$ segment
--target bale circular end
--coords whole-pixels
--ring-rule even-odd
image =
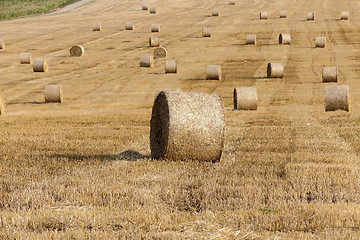
[[[314,12],[308,12],[307,15],[307,19],[308,21],[313,20],[314,20],[315,16]]]
[[[322,70],[322,76],[323,82],[337,82],[337,67],[323,67]]]
[[[132,21],[129,21],[125,23],[125,30],[134,30],[134,25]]]
[[[32,56],[30,52],[24,52],[20,53],[20,64],[32,64]]]
[[[73,56],[79,57],[83,55],[85,51],[83,47],[81,45],[78,45],[71,47],[70,51],[70,55]]]
[[[160,25],[158,24],[152,24],[151,27],[151,32],[160,32]]]
[[[160,45],[160,39],[157,37],[150,37],[149,40],[149,46],[152,47],[159,47]]]
[[[211,28],[209,27],[206,27],[202,28],[202,37],[211,37]]]
[[[212,9],[212,16],[219,16],[219,12],[217,8],[213,8],[215,9]]]
[[[291,41],[291,35],[289,34],[280,34],[279,37],[279,44],[288,45],[290,45]]]
[[[287,10],[280,10],[280,18],[287,18]]]
[[[268,13],[266,12],[260,12],[260,19],[268,19]]]
[[[230,5],[235,5],[235,0],[229,0],[228,3]]]
[[[165,65],[165,73],[177,73],[177,64],[176,60],[166,60]]]
[[[33,61],[33,71],[36,72],[47,72],[48,70],[48,64],[46,59],[35,58]]]
[[[60,85],[46,85],[45,88],[45,101],[46,103],[53,102],[61,103],[63,101],[63,97],[62,86]]]
[[[152,67],[153,65],[153,56],[147,55],[143,55],[145,56],[141,56],[140,61],[140,67]]]
[[[325,48],[326,46],[326,37],[316,37],[315,42],[315,47],[318,48]]]
[[[1,39],[0,40],[0,49],[5,49],[5,41]]]
[[[349,12],[342,11],[341,14],[341,15],[340,19],[343,20],[348,20],[349,18]]]
[[[93,23],[93,31],[101,31],[101,24],[99,23]]]
[[[234,88],[234,109],[241,110],[257,110],[258,100],[257,91],[255,87],[242,87],[238,88]]]
[[[165,58],[167,54],[167,50],[164,48],[162,47],[158,47],[154,49],[153,55],[155,59],[158,58]]]
[[[256,45],[256,35],[251,34],[247,34],[249,35],[246,35],[246,45]]]
[[[157,8],[155,7],[150,7],[150,14],[157,14]]]
[[[208,65],[207,70],[207,80],[221,80],[221,66],[219,65]]]
[[[325,111],[329,111],[342,110],[350,112],[351,102],[350,100],[349,87],[348,85],[338,85],[336,86],[326,86],[325,89]]]
[[[211,161],[215,162],[220,160],[224,145],[225,121],[224,109],[221,97],[217,95],[201,93],[191,93],[172,91],[161,91],[156,96],[152,110],[150,137],[151,156],[155,159],[184,160],[190,160]]]
[[[280,63],[268,63],[267,68],[267,77],[270,78],[282,78],[284,73],[284,69],[282,64]]]

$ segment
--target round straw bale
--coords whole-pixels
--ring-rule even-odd
[[[322,70],[322,76],[323,82],[337,82],[337,67],[323,67]]]
[[[157,14],[157,8],[153,6],[149,8],[151,9],[149,10],[150,12],[150,14]]]
[[[256,45],[256,35],[251,34],[247,34],[249,35],[246,35],[246,45]]]
[[[180,160],[191,160],[210,161],[215,162],[220,160],[224,146],[225,124],[225,117],[222,99],[219,95],[200,93],[192,93],[173,91],[161,91],[156,96],[152,110],[151,122],[150,139],[151,154],[153,159]]]
[[[141,56],[140,61],[140,67],[152,67],[153,65],[153,56],[147,55],[143,55],[145,56]]]
[[[157,37],[150,37],[149,40],[149,46],[152,47],[159,47],[160,45],[160,39]]]
[[[212,16],[219,16],[219,12],[217,8],[213,8],[215,9],[212,9]]]
[[[315,42],[315,47],[318,48],[325,48],[326,46],[326,37],[316,37]]]
[[[165,73],[177,73],[177,64],[176,60],[166,60],[165,65]]]
[[[270,78],[282,78],[284,74],[284,68],[282,64],[280,63],[268,63],[267,68],[267,77]]]
[[[93,23],[93,31],[101,31],[101,24],[99,23]]]
[[[260,19],[268,19],[268,13],[266,12],[260,12]]]
[[[287,10],[280,10],[280,18],[287,18]]]
[[[338,85],[336,86],[326,86],[325,89],[325,111],[332,111],[339,110],[350,111],[351,101],[350,102],[349,86],[347,85]]]
[[[56,102],[60,103],[63,101],[63,97],[62,86],[60,85],[46,85],[45,88],[45,101],[46,103],[51,102]]]
[[[238,88],[234,88],[234,109],[243,110],[257,110],[258,100],[257,91],[255,87],[242,87]]]
[[[314,12],[308,12],[307,15],[307,19],[308,21],[313,20],[315,19],[315,15]]]
[[[20,64],[32,64],[32,56],[30,52],[21,52],[20,55]]]
[[[142,3],[142,10],[148,10],[148,4],[144,3]]]
[[[2,94],[0,92],[0,115],[3,115],[5,112],[5,102]]]
[[[290,45],[291,41],[291,35],[289,34],[280,34],[279,37],[279,44]]]
[[[0,49],[5,49],[5,41],[1,39],[0,40]]]
[[[46,59],[36,58],[33,61],[33,71],[36,72],[47,72],[48,70],[48,64]]]
[[[230,5],[235,5],[235,0],[229,0],[228,3]]]
[[[160,25],[158,24],[152,24],[151,27],[151,32],[160,32]]]
[[[81,45],[78,45],[71,47],[70,51],[70,55],[73,56],[79,57],[83,55],[85,51],[83,47]]]
[[[167,53],[167,50],[163,47],[157,47],[156,49],[155,47],[153,54],[154,58],[162,58],[166,57]]]
[[[125,24],[125,30],[134,30],[134,25],[132,21],[127,21]]]
[[[211,37],[211,28],[209,27],[203,27],[202,30],[202,37]]]
[[[221,66],[219,65],[208,65],[207,68],[207,78],[205,79],[210,80],[221,80]]]
[[[343,20],[348,20],[349,18],[349,12],[343,11],[342,10],[340,19]]]

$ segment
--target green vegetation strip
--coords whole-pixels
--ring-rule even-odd
[[[55,9],[64,7],[65,6],[79,1],[81,0],[0,0],[0,18],[1,20],[18,17],[28,15],[46,13],[50,12]]]

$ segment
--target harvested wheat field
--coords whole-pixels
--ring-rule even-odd
[[[229,5],[228,0],[162,0],[147,2],[158,10],[156,15],[142,10],[142,0],[95,0],[68,12],[0,21],[1,39],[6,42],[6,48],[0,50],[0,90],[5,102],[5,111],[0,117],[0,239],[356,239],[360,238],[360,34],[360,2],[353,0],[236,0],[236,5]],[[178,161],[152,159],[150,145],[150,122],[155,96],[162,89],[221,95],[224,105],[226,128],[221,159],[213,163],[190,159]],[[348,85],[352,111],[325,111],[325,86]],[[256,87],[258,98],[257,111],[236,111],[233,104],[233,88]],[[150,37],[158,37],[167,52],[166,58],[155,58],[151,68],[143,68],[138,64],[141,56],[154,54],[148,42]],[[45,72],[34,72],[30,64],[19,64],[20,52],[31,52],[33,58],[46,59],[50,68]],[[62,103],[45,103],[44,88],[48,85],[62,85]],[[267,78],[267,66],[269,62],[283,64],[284,70],[283,78]],[[322,67],[337,66],[337,82],[322,82]],[[221,80],[206,80],[207,65],[221,65]],[[177,59],[178,74],[165,74],[164,65],[168,59]],[[69,56],[69,48],[79,44],[87,51],[79,58]],[[291,45],[278,45],[279,33],[291,33]],[[326,48],[315,48],[315,39],[319,36],[326,37]],[[256,45],[246,45],[245,37],[249,34],[256,35]],[[161,32],[151,33],[149,27],[151,23],[161,24]],[[211,38],[202,38],[202,27],[211,27]],[[126,31],[123,24],[129,20],[135,24],[134,31]],[[349,21],[340,21],[340,11],[349,11]],[[310,11],[317,13],[314,21],[307,21],[306,14]],[[259,12],[267,11],[269,19],[259,20]],[[93,31],[92,23],[101,23],[101,31]],[[182,130],[184,136],[197,126],[192,125]],[[279,18],[279,10],[287,10],[287,18]],[[216,7],[221,14],[212,18],[211,12]],[[207,135],[209,141],[218,137]],[[211,127],[212,119],[206,119]]]

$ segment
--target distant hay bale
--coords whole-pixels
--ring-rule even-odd
[[[307,19],[308,21],[316,19],[315,18],[315,13],[313,12],[308,12],[307,15]]]
[[[223,103],[221,97],[215,94],[195,93],[172,91],[160,91],[156,96],[152,110],[150,136],[151,157],[155,159],[174,160],[192,160],[216,162],[220,160],[224,146],[225,124],[225,117]]]
[[[268,19],[268,13],[266,12],[260,12],[260,19]]]
[[[315,42],[315,47],[318,48],[325,48],[326,46],[326,37],[316,37]]]
[[[235,5],[235,0],[229,0],[228,3],[230,5]]]
[[[165,65],[165,73],[177,73],[177,64],[176,60],[166,60]]]
[[[256,35],[251,34],[247,34],[249,35],[246,35],[246,45],[256,45]]]
[[[32,64],[32,54],[29,52],[21,52],[20,55],[20,64]]]
[[[288,45],[290,45],[291,41],[291,35],[289,34],[280,34],[279,37],[279,44]]]
[[[215,9],[212,9],[212,16],[219,16],[219,12],[217,8],[213,8]]]
[[[140,61],[140,67],[152,67],[153,65],[153,56],[147,55],[143,55],[145,56],[141,56]]]
[[[282,78],[284,74],[284,68],[282,64],[280,63],[268,63],[267,68],[267,77],[270,78]]]
[[[149,46],[152,47],[159,47],[160,45],[160,39],[157,37],[150,37],[149,40]]]
[[[149,8],[151,9],[149,10],[150,14],[157,14],[157,8],[153,6]]]
[[[125,24],[125,30],[134,30],[134,25],[132,21],[127,21]]]
[[[209,27],[203,27],[202,30],[202,37],[211,37],[211,28]]]
[[[5,101],[3,97],[2,93],[0,93],[0,115],[3,115],[5,112]]]
[[[46,59],[36,58],[33,61],[33,71],[36,72],[47,72],[48,70],[48,64]]]
[[[165,58],[167,54],[167,50],[163,47],[158,47],[154,49],[153,54],[153,55],[155,59],[158,58]]]
[[[101,31],[101,24],[99,23],[93,23],[93,31]]]
[[[0,49],[5,49],[5,41],[2,39],[0,39]]]
[[[350,102],[349,86],[347,85],[338,85],[336,86],[326,86],[325,89],[325,111],[329,111],[342,110],[350,112],[351,100]]]
[[[63,101],[63,97],[62,86],[60,85],[46,85],[45,88],[45,102],[47,103],[52,102],[56,102],[60,103]]]
[[[323,82],[337,82],[337,67],[323,67],[322,70],[322,76]]]
[[[287,10],[280,10],[280,18],[287,18]]]
[[[234,88],[234,109],[241,110],[257,110],[258,100],[258,98],[257,91],[255,87],[241,87],[239,88]]]
[[[142,10],[148,10],[148,4],[144,3],[142,3]]]
[[[207,68],[207,78],[205,79],[210,80],[221,80],[221,66],[219,65],[208,65]]]
[[[151,27],[151,32],[160,32],[160,25],[158,24],[152,24]]]
[[[70,51],[70,55],[73,56],[79,57],[83,55],[85,51],[83,47],[81,45],[78,45],[71,47]]]
[[[343,11],[342,10],[340,19],[343,20],[348,20],[349,18],[349,12],[345,11]]]

